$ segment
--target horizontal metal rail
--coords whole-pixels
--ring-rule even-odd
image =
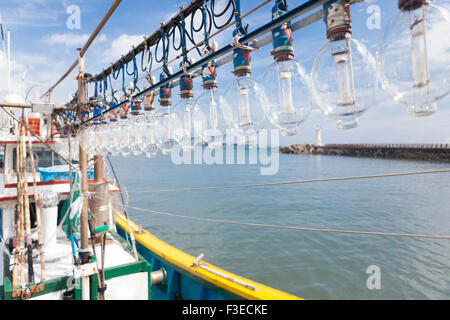
[[[2,107],[9,108],[13,108],[30,109],[32,106],[32,104],[26,103],[16,103],[4,102],[0,102],[0,106]],[[69,107],[63,106],[55,106],[54,109],[63,110],[72,110],[74,109]]]
[[[131,50],[125,55],[120,59],[113,63],[101,73],[92,78],[87,79],[87,82],[93,82],[97,79],[101,79],[110,74],[120,69],[123,63],[127,64],[132,61],[134,55],[135,57],[146,49],[150,47],[157,43],[157,41],[161,38],[162,34],[162,30],[158,28],[158,30],[148,37],[147,37],[138,45]],[[172,26],[180,21],[182,14],[186,17],[202,5],[202,0],[194,0],[185,8],[184,8],[171,19],[166,23],[162,25],[162,28],[168,29]]]

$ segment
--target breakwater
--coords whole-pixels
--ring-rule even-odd
[[[450,161],[450,144],[328,144],[320,146],[309,144],[295,144],[280,148],[280,153],[293,154],[306,154],[329,155],[342,156],[363,157],[380,158],[403,159],[417,160],[436,161]]]

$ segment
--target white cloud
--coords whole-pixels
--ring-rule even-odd
[[[141,43],[144,39],[144,35],[131,35],[123,34],[117,38],[111,43],[111,47],[105,51],[102,60],[102,62],[106,63],[110,63],[120,59],[121,56],[127,54],[132,48],[132,46],[136,46]]]
[[[10,1],[2,6],[2,10],[3,22],[5,25],[14,26],[41,27],[53,27],[62,25],[62,22],[57,20],[65,12],[52,2],[45,0],[18,0],[16,1]]]
[[[26,69],[26,66],[22,64],[17,62],[16,60],[11,60],[11,83],[12,91],[16,93],[20,93],[22,85],[21,77],[23,73]],[[0,78],[0,94],[1,96],[0,101],[3,97],[8,90],[7,81],[7,61],[6,56],[1,50],[0,55],[0,74],[2,75]]]
[[[44,42],[51,45],[63,44],[67,47],[83,46],[86,42],[90,36],[91,35],[87,34],[62,33],[64,34],[54,34],[44,39]],[[96,42],[104,41],[108,40],[107,39],[106,35],[102,35],[97,38],[96,37]]]

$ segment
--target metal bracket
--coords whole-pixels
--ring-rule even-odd
[[[34,286],[25,288],[24,290],[14,290],[11,295],[13,297],[11,298],[16,298],[21,297],[22,300],[27,300],[31,298],[33,294],[39,293],[44,291],[45,287],[44,284]]]
[[[90,263],[81,265],[75,267],[73,272],[74,276],[75,279],[90,276],[96,274],[97,274],[97,268],[95,263]]]

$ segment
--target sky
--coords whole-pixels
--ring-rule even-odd
[[[13,92],[25,95],[34,82],[42,83],[40,90],[41,94],[64,74],[77,57],[76,48],[82,47],[112,3],[110,0],[0,0],[0,10],[4,31],[11,30]],[[450,96],[438,102],[439,109],[436,114],[422,118],[414,118],[408,115],[405,106],[396,102],[379,87],[375,103],[359,120],[359,126],[350,130],[337,130],[336,121],[324,115],[316,105],[296,136],[281,138],[280,144],[315,142],[315,127],[321,126],[323,143],[450,143]],[[94,76],[129,51],[132,45],[140,43],[145,35],[151,35],[163,21],[167,21],[178,12],[180,5],[187,5],[189,1],[171,0],[160,1],[138,0],[124,0],[113,15],[86,54],[86,71]],[[396,0],[369,0],[351,6],[353,30],[353,37],[365,45],[374,56],[380,36],[388,23],[398,12]],[[319,21],[294,33],[293,38],[296,58],[309,73],[315,58],[326,42],[324,21]],[[270,45],[252,53],[252,77],[259,82],[265,71],[273,61],[270,55],[272,49]],[[75,71],[55,90],[53,98],[57,106],[68,102],[76,90]],[[271,2],[243,20],[251,32],[271,19]],[[232,63],[218,68],[219,87],[226,89],[232,81]],[[5,54],[0,53],[0,98],[4,98],[7,94]],[[231,31],[222,33],[214,39],[221,46],[231,43]],[[80,11],[79,28],[73,28],[70,11],[75,5]],[[242,0],[242,13],[247,12],[262,1]],[[434,0],[435,4],[450,8],[450,0]],[[289,9],[305,1],[288,0]],[[194,83],[196,94],[202,93],[198,78]],[[448,41],[448,35],[442,34],[442,41]],[[198,60],[198,54],[193,51],[191,57]],[[172,68],[178,70],[178,62]],[[117,81],[115,88],[121,86]],[[94,92],[91,85],[89,92]]]

